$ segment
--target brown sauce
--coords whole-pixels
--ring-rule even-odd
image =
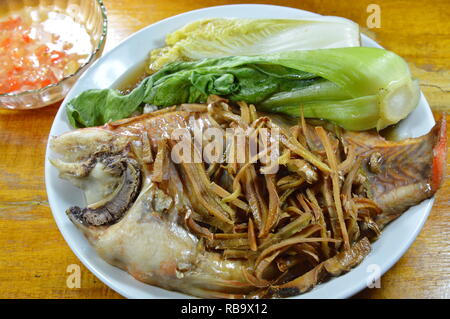
[[[113,86],[115,89],[119,90],[122,94],[126,94],[130,93],[133,89],[137,87],[140,82],[149,76],[146,69],[148,61],[144,60],[129,70],[122,76],[117,80]]]

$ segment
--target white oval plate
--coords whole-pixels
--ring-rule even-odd
[[[211,17],[264,18],[298,18],[317,15],[310,12],[291,8],[267,5],[227,5],[195,10],[166,19],[142,29],[129,37],[94,63],[80,78],[64,100],[56,116],[50,132],[50,137],[72,130],[66,118],[65,106],[68,101],[86,89],[111,87],[131,69],[144,61],[151,49],[163,46],[165,35],[195,20]],[[84,204],[80,191],[65,181],[59,178],[57,170],[46,160],[45,167],[45,182],[50,206],[57,224],[67,243],[85,266],[107,285],[126,298],[193,298],[183,294],[166,290],[139,282],[127,273],[110,265],[100,258],[82,234],[67,218],[65,211],[70,206]],[[319,285],[311,291],[292,298],[347,298],[365,288],[370,277],[376,271],[383,274],[398,261],[415,239],[427,218],[433,203],[433,199],[429,199],[410,209],[399,218],[385,228],[380,239],[373,244],[373,251],[360,265],[346,274]],[[418,108],[399,125],[398,132],[401,137],[415,137],[427,133],[435,123],[428,104],[422,94]],[[380,47],[377,43],[366,36],[362,34],[362,46]],[[46,159],[53,155],[47,146]]]

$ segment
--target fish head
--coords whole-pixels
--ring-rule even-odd
[[[87,205],[86,209],[75,206],[68,208],[66,213],[73,223],[85,233],[88,238],[96,238],[109,226],[119,221],[135,201],[141,188],[142,178],[141,165],[132,150],[130,140],[122,135],[100,128],[87,128],[66,133],[50,140],[50,149],[61,157],[51,158],[50,162],[59,170],[60,177],[69,181],[74,185],[83,190]]]

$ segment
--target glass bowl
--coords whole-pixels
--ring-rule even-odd
[[[18,12],[27,13],[52,10],[68,15],[76,22],[84,26],[91,39],[93,50],[86,61],[80,66],[76,72],[63,78],[58,82],[39,89],[23,91],[18,93],[6,93],[0,95],[0,107],[10,109],[33,109],[43,107],[59,101],[65,96],[81,74],[100,56],[103,50],[106,38],[107,28],[107,21],[106,10],[103,4],[102,0],[0,0],[0,19],[2,20]]]

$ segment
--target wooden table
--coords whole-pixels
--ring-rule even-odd
[[[42,109],[22,112],[0,110],[0,298],[122,298],[116,293],[107,287],[85,268],[68,247],[55,224],[47,200],[44,181],[44,157],[48,134],[59,104]],[[450,2],[446,0],[426,1],[387,0],[337,1],[305,0],[290,0],[286,1],[259,1],[259,3],[268,3],[300,8],[322,14],[342,16],[354,20],[364,28],[368,17],[367,6],[375,1],[381,8],[381,27],[364,31],[382,45],[404,57],[410,64],[413,72],[421,81],[422,89],[436,114],[449,109],[450,101]],[[361,298],[450,298],[450,292],[450,182],[447,169],[446,180],[437,195],[435,205],[424,228],[412,246],[394,267],[383,276],[380,289],[367,289],[355,296]],[[154,22],[186,11],[226,3],[213,0],[183,1],[147,0],[104,0],[108,11],[109,29],[106,50],[110,49],[128,35]],[[81,288],[71,288],[67,286],[67,267],[73,264],[81,266]]]

